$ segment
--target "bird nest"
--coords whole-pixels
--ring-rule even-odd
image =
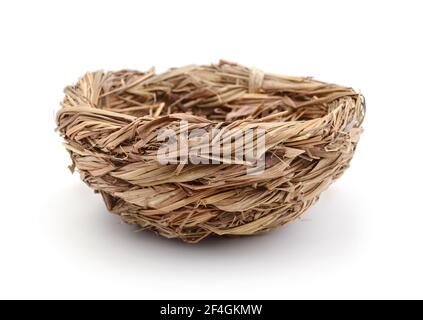
[[[62,107],[57,115],[57,125],[72,159],[71,171],[77,168],[83,181],[102,196],[108,209],[130,224],[134,224],[169,238],[179,238],[187,242],[197,242],[211,235],[249,235],[270,230],[283,225],[297,218],[318,199],[320,194],[348,168],[359,138],[365,110],[364,97],[350,88],[305,78],[268,74],[233,63],[222,61],[217,65],[176,68],[157,75],[153,69],[147,72],[128,71],[87,73],[76,85],[66,88]]]

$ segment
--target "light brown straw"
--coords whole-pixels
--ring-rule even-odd
[[[103,196],[107,208],[128,223],[135,224],[170,238],[179,238],[188,242],[197,242],[210,235],[249,235],[279,227],[298,217],[318,199],[320,194],[348,168],[359,138],[365,109],[364,98],[351,88],[325,83],[311,79],[273,75],[222,60],[218,65],[204,66],[187,66],[156,75],[153,69],[145,73],[130,71],[88,73],[74,86],[67,87],[61,109],[57,115],[57,124],[73,163],[71,169],[77,168],[83,181]],[[211,132],[213,128],[232,130],[251,128],[265,130],[266,148],[266,169],[262,174],[248,175],[245,170],[249,163],[230,164],[222,161],[218,164],[201,164],[181,163],[162,165],[157,160],[157,153],[160,146],[157,135],[162,128],[175,128],[181,119],[189,122],[189,131],[198,128]]]

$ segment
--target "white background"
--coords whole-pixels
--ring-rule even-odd
[[[423,298],[423,278],[422,141],[423,8],[421,1],[203,1],[15,1],[0,1],[0,174],[1,201],[0,240],[0,298],[288,298]],[[100,196],[96,195],[66,168],[70,161],[55,130],[54,115],[63,96],[63,87],[74,82],[87,71],[128,68],[145,70],[154,65],[159,73],[171,67],[195,63],[204,64],[217,62],[221,57],[269,72],[305,76],[351,86],[363,92],[367,99],[368,113],[364,124],[365,130],[350,170],[322,196],[320,202],[297,221],[282,229],[263,236],[206,241],[195,246],[164,239],[149,232],[134,232],[134,227],[121,224],[118,217],[108,214]]]

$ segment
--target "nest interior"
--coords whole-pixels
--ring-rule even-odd
[[[359,138],[365,109],[364,98],[352,89],[307,78],[291,77],[268,74],[233,63],[222,61],[216,65],[176,68],[157,75],[153,68],[147,72],[128,71],[87,73],[76,84],[65,89],[65,97],[57,117],[57,126],[64,139],[72,160],[71,170],[77,168],[83,181],[103,196],[107,208],[128,223],[135,224],[170,238],[179,238],[187,242],[197,242],[211,235],[249,235],[279,227],[298,217],[317,200],[320,194],[348,168]],[[161,143],[157,137],[160,130],[176,127],[182,119],[188,122],[188,132],[201,128],[210,135],[217,128],[225,134],[249,128],[263,130],[265,134],[265,171],[256,175],[247,174],[246,170],[251,164],[241,161],[230,163],[223,161],[212,164],[194,164],[185,162],[163,165],[156,160]]]

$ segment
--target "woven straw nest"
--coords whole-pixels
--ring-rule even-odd
[[[72,171],[77,167],[83,181],[103,196],[107,208],[128,223],[138,225],[169,238],[179,238],[187,242],[197,242],[211,235],[249,235],[279,227],[297,218],[318,199],[320,194],[348,168],[359,138],[365,110],[364,97],[350,88],[322,82],[308,78],[288,77],[269,74],[222,60],[218,65],[182,67],[157,75],[153,69],[147,72],[128,71],[87,73],[76,85],[66,88],[61,110],[57,113],[57,125],[72,159]],[[167,128],[177,129],[182,119],[188,122],[188,132],[200,128],[213,135],[213,129],[218,129],[221,138],[214,136],[215,143],[231,132],[248,128],[265,130],[265,170],[259,174],[247,174],[246,168],[252,165],[241,159],[231,162],[223,158],[211,164],[195,164],[180,160],[176,163],[162,164],[156,159],[161,143],[158,138],[160,131]]]

